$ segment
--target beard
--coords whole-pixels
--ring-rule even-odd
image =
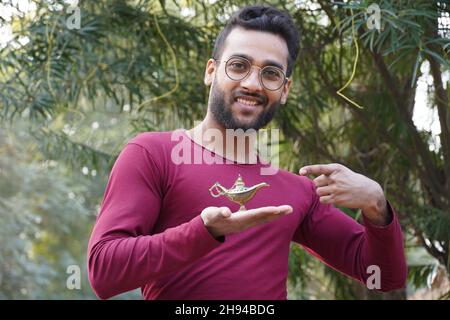
[[[261,105],[256,106],[259,108],[266,108],[261,111],[256,118],[250,122],[239,121],[233,114],[231,108],[232,104],[235,102],[233,96],[225,101],[225,94],[218,86],[215,77],[211,90],[211,94],[210,109],[215,120],[227,129],[234,129],[232,130],[242,129],[245,131],[249,129],[259,130],[265,126],[271,121],[275,114],[280,102],[276,101],[267,107],[265,107],[265,102]],[[265,97],[263,101],[267,100]]]

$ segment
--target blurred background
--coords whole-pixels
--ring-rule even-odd
[[[210,0],[138,0],[56,1],[0,0],[0,299],[95,299],[87,278],[86,265],[87,244],[113,163],[127,141],[139,132],[190,128],[205,115],[208,91],[203,82],[204,67],[211,55],[215,37],[233,12],[250,1]],[[332,1],[322,0],[260,1],[290,12],[301,33],[301,49],[293,75],[293,83],[287,105],[279,110],[272,125],[281,129],[280,167],[295,173],[305,164],[338,162],[379,182],[396,208],[404,231],[409,271],[407,289],[389,293],[376,293],[321,264],[298,246],[292,246],[289,264],[288,299],[449,299],[450,175],[450,1],[422,0]],[[114,299],[141,299],[139,289]],[[343,210],[359,221],[362,214],[357,210]]]

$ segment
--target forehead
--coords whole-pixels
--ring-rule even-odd
[[[267,32],[263,32],[255,30],[247,30],[239,27],[233,29],[227,37],[224,46],[222,57],[223,59],[227,59],[234,54],[243,54],[247,55],[253,59],[255,64],[261,64],[265,61],[270,60],[277,62],[286,68],[287,67],[288,51],[287,45],[284,39],[280,36]]]

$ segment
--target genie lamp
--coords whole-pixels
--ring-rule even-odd
[[[243,211],[246,210],[245,203],[251,199],[256,193],[260,188],[269,186],[269,184],[263,182],[250,187],[246,187],[244,182],[240,174],[232,187],[228,189],[224,187],[218,182],[214,183],[212,187],[209,190],[212,197],[218,197],[224,195],[230,200],[240,205],[239,211]]]

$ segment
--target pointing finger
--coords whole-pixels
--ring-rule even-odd
[[[300,169],[299,172],[300,175],[312,174],[313,175],[319,175],[323,174],[325,175],[329,175],[335,171],[339,169],[339,164],[331,163],[333,164],[321,164],[305,166]]]

